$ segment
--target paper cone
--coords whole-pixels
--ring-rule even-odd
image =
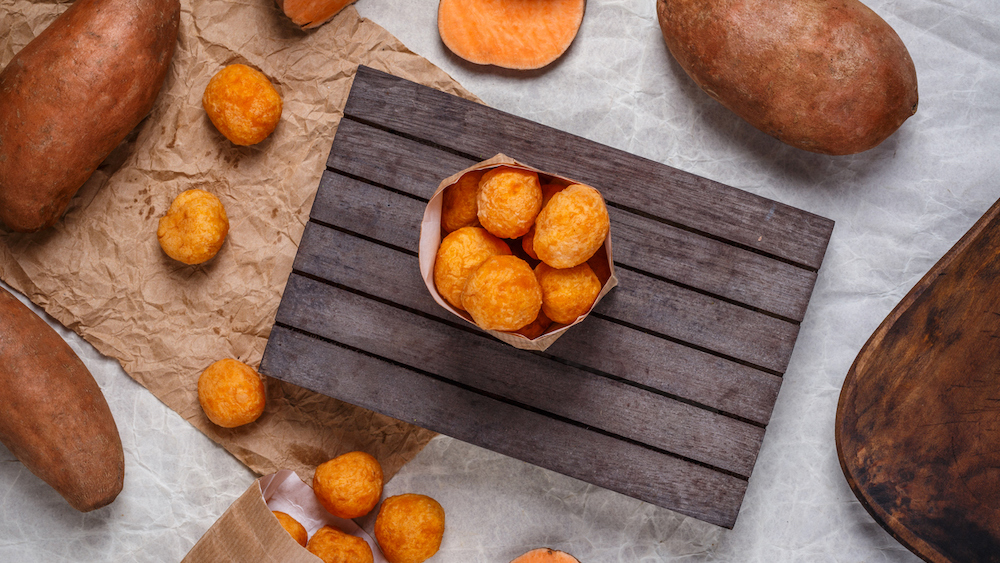
[[[568,178],[547,173],[521,163],[503,154],[499,154],[491,158],[450,176],[442,181],[426,207],[421,226],[419,249],[419,259],[421,274],[429,291],[436,302],[453,314],[474,325],[471,315],[450,305],[438,292],[434,282],[434,264],[438,248],[445,234],[441,228],[442,201],[444,190],[457,182],[466,173],[477,170],[485,170],[501,166],[519,168],[537,173],[542,183],[556,182],[567,186],[581,183]],[[602,283],[602,289],[588,312],[569,325],[554,324],[539,337],[530,339],[518,333],[486,330],[490,334],[502,341],[520,349],[541,351],[546,349],[567,330],[583,321],[600,301],[618,282],[614,269],[610,229],[603,245],[588,262]],[[520,254],[520,239],[505,240],[516,254]],[[538,262],[527,257],[529,263],[533,268]]]

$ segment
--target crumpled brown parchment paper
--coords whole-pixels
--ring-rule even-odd
[[[59,225],[33,235],[12,233],[0,227],[0,278],[105,354],[120,361],[125,371],[170,407],[261,475],[289,468],[308,481],[315,466],[340,453],[361,448],[379,458],[389,478],[431,439],[433,433],[273,379],[267,382],[268,406],[256,423],[232,430],[215,426],[201,413],[195,385],[202,370],[219,358],[233,357],[258,366],[358,63],[472,99],[451,77],[408,49],[385,30],[363,18],[350,6],[321,28],[305,32],[290,22],[271,0],[182,0],[180,31],[172,67],[153,110],[78,193]],[[281,121],[269,139],[250,147],[235,147],[212,126],[200,103],[207,80],[225,65],[239,62],[259,69],[272,80],[285,101]],[[223,201],[232,226],[220,254],[203,265],[188,267],[165,256],[155,236],[158,220],[178,193],[194,187],[210,190]],[[5,64],[70,4],[56,1],[0,0],[0,64]]]

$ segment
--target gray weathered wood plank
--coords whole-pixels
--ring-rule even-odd
[[[599,315],[594,315],[561,337],[546,353],[617,377],[763,425],[767,424],[780,384],[780,377],[721,357],[618,324]],[[416,267],[405,267],[406,261],[415,259],[398,251],[311,222],[306,227],[295,263],[297,271],[371,294],[375,298],[394,302],[423,314],[452,322],[463,323],[432,300]],[[366,263],[399,265],[391,268],[362,268],[357,265]]]
[[[816,269],[820,267],[834,222],[813,214],[524,119],[362,66],[354,82],[365,86],[353,90],[345,108],[345,116],[365,121],[469,155],[475,160],[483,160],[500,152],[546,171],[575,178],[582,182],[602,187],[608,198],[633,209],[642,210],[676,223]]]
[[[534,354],[511,352],[509,346],[483,333],[472,333],[309,278],[292,275],[284,292],[290,298],[281,302],[276,321],[397,363],[424,370],[481,394],[502,398],[683,457],[745,477],[750,475],[764,429]]]
[[[423,423],[429,429],[475,444],[488,444],[491,450],[660,506],[727,528],[733,528],[746,489],[747,481],[660,452],[481,395],[472,393],[423,373],[289,330],[277,324],[272,331],[261,370],[265,372],[275,370],[295,372],[299,385],[333,397],[350,397],[353,404],[392,416],[388,411],[407,413],[400,420]]]
[[[771,317],[620,268],[617,272],[620,284],[595,307],[594,311],[618,322],[673,339],[718,355],[778,373],[784,372],[793,347],[798,325]],[[365,263],[380,264],[367,253],[379,253],[380,249],[354,245],[348,238],[340,237],[337,242],[352,250],[330,246],[323,246],[314,253],[301,250],[293,267],[345,285],[363,284],[367,287],[394,287],[392,278],[401,270],[420,286],[416,290],[423,299],[430,300],[429,293],[419,277],[417,257],[413,256],[379,256],[393,259],[392,268],[362,267]],[[304,264],[307,256],[317,257],[315,265]]]
[[[734,524],[834,223],[812,214],[362,67],[356,76],[296,258],[261,365],[262,373],[662,506],[729,528]],[[544,352],[518,351],[448,313],[432,300],[416,268],[419,225],[425,204],[443,178],[501,151],[539,169],[597,186],[609,202],[619,286],[600,302],[591,316]]]
[[[667,337],[778,373],[785,373],[799,329],[797,325],[651,278],[620,267],[616,272],[620,284],[594,307],[593,311],[651,332]]]
[[[639,215],[611,207],[610,213],[616,261],[666,279],[798,322],[803,318],[817,273]],[[340,126],[328,163],[332,169],[427,200],[443,179],[474,163],[435,148],[355,122],[345,121]],[[376,187],[366,188],[363,183],[328,172],[322,180],[319,192],[325,205],[315,206],[318,220],[327,221],[329,213],[335,208],[325,204],[355,191],[372,192]],[[354,201],[364,202],[357,196]]]

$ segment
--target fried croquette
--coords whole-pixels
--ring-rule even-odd
[[[491,234],[481,227],[464,227],[447,235],[442,241],[437,251],[434,266],[434,283],[441,296],[456,309],[465,310],[461,302],[461,296],[469,276],[489,257],[497,255],[510,255],[511,251],[507,243]]]
[[[442,541],[445,527],[445,513],[441,505],[430,496],[409,493],[390,497],[383,502],[376,520],[374,530],[376,540],[389,563],[421,563],[435,554],[438,550]]]
[[[266,401],[265,388],[261,377],[253,368],[235,359],[227,358],[213,363],[200,375],[197,386],[199,403],[207,416],[214,424],[226,428],[233,428],[253,422],[263,413]]]
[[[233,64],[224,68],[214,75],[207,85],[202,100],[203,106],[210,120],[221,133],[234,144],[243,146],[256,144],[262,141],[274,131],[280,119],[282,111],[282,98],[264,74],[243,64]]]
[[[272,511],[272,512],[281,525],[297,543],[304,547],[306,546],[308,537],[307,532],[303,525],[286,513],[279,511]]]
[[[542,261],[535,269],[535,273],[542,290],[542,312],[555,323],[570,324],[576,321],[579,316],[587,313],[596,300],[602,286],[600,281],[590,266],[585,262],[571,268],[561,269],[552,268]]]
[[[503,166],[487,170],[480,181],[477,201],[479,223],[495,236],[506,239],[512,239],[520,237],[526,233],[533,223],[541,208],[542,192],[538,176],[535,172]]]
[[[533,246],[534,230],[535,228],[533,224],[532,226],[526,234],[521,237],[521,247],[526,254],[534,260],[538,260],[537,254],[535,252]]]
[[[316,497],[328,512],[341,518],[352,519],[367,515],[375,506],[381,497],[383,485],[383,474],[380,463],[370,454],[359,451],[353,451],[341,455],[319,465],[314,472],[313,487]]]
[[[542,209],[551,200],[552,196],[566,188],[565,185],[552,182],[548,183],[542,184],[541,188],[542,190]]]
[[[534,273],[528,263],[514,255],[498,255],[489,258],[469,276],[461,298],[463,306],[470,314],[477,325],[483,329],[503,331],[515,331],[532,322],[537,316],[542,304],[542,292]]]
[[[533,249],[539,259],[554,268],[569,268],[587,261],[601,246],[604,242],[609,230],[609,219],[604,199],[596,189],[580,184],[574,184],[555,194],[539,214],[536,221],[533,241]]]
[[[229,220],[222,202],[215,195],[200,189],[191,189],[183,192],[177,196],[164,216],[160,218],[157,231],[157,239],[163,251],[173,259],[189,265],[204,263],[214,257],[222,247],[229,230]]]
[[[534,340],[546,332],[553,322],[545,315],[544,310],[540,310],[534,321],[523,327],[515,332],[529,339]]]
[[[357,536],[351,535],[331,526],[326,525],[317,530],[310,539],[306,547],[309,552],[317,556],[325,563],[373,563],[374,559],[372,549],[365,540]]]
[[[479,226],[478,214],[477,195],[479,187],[479,182],[484,172],[476,169],[465,174],[454,184],[444,189],[442,195],[441,227],[443,231],[449,233],[468,226]]]

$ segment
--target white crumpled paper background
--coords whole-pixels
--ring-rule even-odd
[[[533,547],[546,546],[569,551],[585,562],[919,562],[876,524],[852,494],[837,462],[833,433],[835,411],[843,378],[868,337],[899,300],[1000,195],[1000,16],[990,3],[952,0],[868,1],[869,5],[896,29],[914,58],[920,85],[920,110],[886,143],[859,156],[829,157],[798,151],[761,134],[700,92],[667,53],[655,17],[655,0],[590,0],[579,36],[563,58],[541,71],[513,72],[468,65],[450,54],[437,38],[435,1],[360,0],[356,9],[448,73],[488,105],[830,218],[837,222],[736,526],[727,531],[444,437],[437,437],[387,484],[386,495],[415,491],[436,497],[448,512],[448,530],[436,563],[505,562]],[[127,465],[125,491],[112,506],[81,516],[0,448],[0,561],[177,561],[256,476],[73,334],[62,332],[89,365],[108,397],[122,433]]]

